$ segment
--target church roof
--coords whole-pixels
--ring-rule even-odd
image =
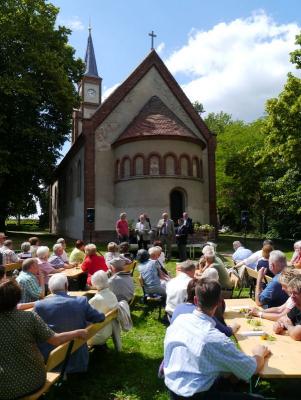
[[[97,67],[96,61],[93,44],[91,33],[91,29],[89,29],[89,33],[86,51],[85,58],[85,64],[86,68],[85,71],[84,76],[91,77],[99,77]]]
[[[152,67],[155,67],[165,82],[189,116],[202,135],[205,141],[207,142],[215,141],[214,136],[210,131],[202,119],[196,111],[180,86],[165,65],[155,50],[152,50],[146,58],[142,62],[118,88],[102,103],[91,118],[93,127],[95,129],[99,126],[124,98],[135,86]]]
[[[139,113],[120,136],[117,139],[114,143],[114,145],[134,139],[142,139],[148,137],[159,137],[161,138],[170,136],[179,138],[184,137],[188,139],[200,140],[164,103],[159,97],[153,96],[144,106]]]

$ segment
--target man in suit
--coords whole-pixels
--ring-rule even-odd
[[[52,329],[58,333],[78,329],[86,328],[88,323],[102,322],[105,318],[104,314],[100,313],[89,305],[86,296],[75,297],[67,295],[68,281],[65,275],[58,273],[51,277],[48,284],[49,288],[53,295],[35,303],[34,310],[48,325]],[[87,345],[82,345],[70,358],[66,370],[67,373],[85,372],[87,370],[89,357]],[[54,347],[47,343],[42,343],[38,347],[46,360],[50,352]]]
[[[185,225],[187,229],[187,233],[189,234],[193,234],[194,232],[193,223],[191,218],[189,217],[187,212],[185,212],[183,213],[183,217],[184,225]]]
[[[175,234],[174,222],[170,219],[169,220],[168,215],[167,213],[163,213],[162,215],[162,219],[159,220],[157,226],[158,230],[159,238],[162,244],[163,250],[166,246],[166,256],[167,262],[171,257],[171,247],[174,240]]]
[[[178,226],[176,229],[176,241],[178,248],[180,262],[184,262],[187,258],[187,254],[186,249],[188,232],[188,228],[184,223],[183,217],[178,220]]]

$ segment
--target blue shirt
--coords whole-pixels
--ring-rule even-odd
[[[193,312],[196,308],[195,304],[189,303],[183,303],[178,305],[177,305],[172,315],[172,318],[170,323],[172,324],[177,317],[182,314],[193,313]],[[225,334],[225,335],[229,337],[232,336],[233,332],[231,328],[226,325],[222,324],[216,317],[212,317],[216,324],[215,327],[221,332]]]
[[[241,246],[233,253],[232,258],[235,262],[238,262],[243,260],[247,258],[251,255],[252,255],[252,251],[243,247],[244,246]]]
[[[173,392],[180,396],[187,397],[193,396],[195,393],[207,391],[211,388],[218,376],[223,373],[232,373],[240,379],[247,380],[255,373],[257,366],[255,359],[244,354],[237,348],[234,342],[216,329],[214,320],[205,314],[196,310],[191,314],[183,314],[177,317],[173,324],[168,327],[164,342],[164,373],[166,386]]]
[[[267,308],[280,306],[284,304],[288,298],[288,297],[287,293],[283,291],[280,282],[279,284],[279,279],[280,273],[276,274],[278,275],[275,275],[271,282],[268,283],[268,284],[259,296],[259,300],[263,306],[264,305]]]
[[[41,301],[36,302],[34,310],[47,324],[52,330],[58,333],[70,331],[78,329],[85,329],[90,321],[90,323],[102,322],[105,318],[104,314],[100,313],[90,306],[86,297],[85,296],[77,297],[70,296],[63,292],[58,292],[54,295],[48,297]],[[87,344],[85,344],[78,349],[70,358],[67,367],[66,372],[70,373],[79,372],[83,372],[87,370],[89,357]],[[54,347],[47,343],[39,344],[39,348],[45,359],[47,359],[50,352]]]
[[[156,260],[149,260],[145,263],[139,264],[138,269],[141,275],[144,282],[145,292],[156,290],[155,289],[162,286],[161,285],[159,274],[159,268],[160,268]]]

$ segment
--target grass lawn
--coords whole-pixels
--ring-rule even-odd
[[[140,302],[142,292],[137,281],[138,274],[136,270],[135,274],[136,288],[136,301],[132,307],[132,316],[134,327],[130,332],[122,333],[123,350],[119,353],[115,352],[112,341],[108,342],[109,348],[107,352],[92,352],[90,356],[89,371],[85,374],[79,374],[69,378],[58,387],[53,387],[45,397],[46,400],[140,400],[168,400],[168,395],[162,380],[157,378],[157,372],[163,356],[163,342],[166,328],[158,318],[158,308],[152,311]],[[261,382],[258,389],[269,398],[273,398],[290,400],[299,398],[301,385],[299,380],[280,380],[282,381]],[[235,238],[220,237],[218,250],[228,253],[232,252],[231,244]],[[15,248],[18,248],[20,243],[30,236],[18,234],[10,236],[16,244]],[[51,248],[57,238],[49,235],[41,238],[42,244],[46,244]],[[278,248],[285,250],[290,258],[292,244],[282,243]],[[167,264],[167,269],[175,274],[175,260]],[[252,243],[252,246],[247,243],[248,248],[257,249],[261,247],[258,243]],[[68,246],[67,251],[71,250],[72,246]],[[246,297],[249,291],[245,291]],[[99,248],[104,251],[104,247]]]

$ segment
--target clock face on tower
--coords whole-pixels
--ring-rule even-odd
[[[96,96],[96,91],[93,89],[91,88],[87,90],[87,97],[92,99],[93,97],[93,100]]]

